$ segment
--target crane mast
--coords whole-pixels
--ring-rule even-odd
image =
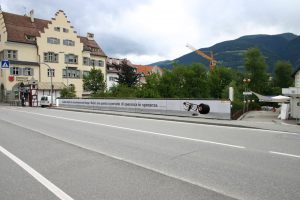
[[[214,70],[217,63],[217,62],[214,58],[212,51],[210,56],[199,50],[192,46],[193,45],[187,44],[186,47],[187,47],[194,51],[199,55],[203,57],[208,60],[210,64],[209,63],[210,71],[213,71]]]

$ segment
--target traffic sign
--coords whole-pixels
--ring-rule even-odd
[[[243,95],[252,95],[252,92],[243,92]]]
[[[10,62],[7,60],[2,60],[1,63],[1,68],[8,69],[10,65]]]

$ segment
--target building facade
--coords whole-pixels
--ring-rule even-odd
[[[119,73],[121,73],[123,65],[127,65],[133,68],[134,68],[135,73],[137,70],[136,68],[129,60],[125,59],[121,59],[108,57],[106,61],[106,80],[107,90],[109,90],[114,86],[118,85],[118,83],[117,81],[119,77]]]
[[[1,68],[0,81],[1,87],[4,88],[6,94],[16,98],[20,98],[20,85],[29,85],[35,82],[38,93],[39,100],[42,95],[50,95],[52,81],[53,98],[59,97],[59,90],[72,84],[75,88],[77,97],[82,97],[85,93],[82,80],[83,76],[89,72],[91,67],[100,68],[106,78],[106,55],[94,39],[94,34],[88,33],[86,37],[79,36],[63,11],[59,10],[51,20],[46,20],[35,18],[32,10],[29,15],[19,15],[0,11],[0,60],[9,60],[9,69]],[[27,90],[26,98],[31,95]]]
[[[282,94],[286,95],[291,97],[290,103],[291,115],[292,118],[299,119],[300,117],[300,68],[299,68],[293,73],[293,77],[295,78],[295,87],[285,88],[282,89]]]

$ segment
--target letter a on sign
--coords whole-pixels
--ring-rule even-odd
[[[8,60],[2,60],[1,63],[1,68],[4,68],[8,69],[10,64]]]

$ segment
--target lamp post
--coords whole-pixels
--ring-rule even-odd
[[[245,113],[245,111],[246,107],[247,107],[247,111],[248,111],[248,107],[251,100],[248,100],[247,97],[249,95],[251,95],[249,91],[248,90],[247,83],[248,85],[251,81],[251,80],[250,78],[246,79],[248,78],[244,78],[243,81],[245,85],[245,89],[243,93],[244,97],[244,102],[243,100],[244,104],[243,109],[243,113]],[[247,103],[247,106],[246,105]]]
[[[46,63],[43,62],[39,64],[45,64],[48,68],[50,71],[50,75],[51,81],[50,79],[51,85],[51,107],[53,104],[53,84],[52,80],[53,74],[53,69]]]

